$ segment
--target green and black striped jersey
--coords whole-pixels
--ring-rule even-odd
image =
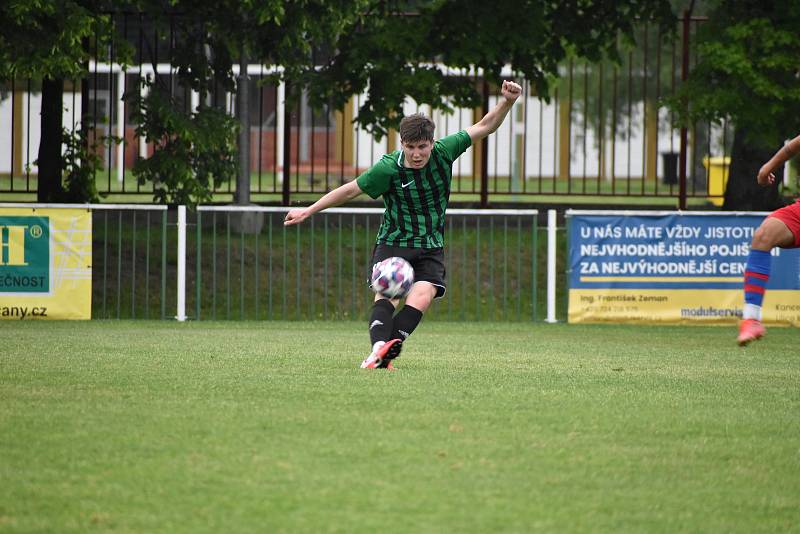
[[[395,246],[417,248],[439,248],[444,246],[444,221],[450,193],[453,163],[471,144],[471,139],[465,130],[435,141],[428,164],[421,169],[413,169],[403,166],[403,150],[397,150],[382,157],[380,161],[357,178],[358,187],[373,199],[383,195],[385,210],[382,223],[375,242]]]

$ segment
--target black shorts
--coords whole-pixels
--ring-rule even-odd
[[[389,257],[401,257],[408,261],[414,269],[414,282],[423,281],[433,284],[436,288],[435,298],[444,297],[446,290],[444,257],[443,248],[426,249],[391,246],[383,244],[377,244],[374,249],[371,262],[368,271],[368,285],[370,281],[373,265]]]

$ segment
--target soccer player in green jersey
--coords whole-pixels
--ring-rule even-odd
[[[407,116],[400,121],[401,149],[387,155],[356,179],[331,191],[310,206],[289,211],[285,218],[284,225],[298,224],[317,212],[342,204],[364,192],[372,198],[383,196],[385,209],[370,266],[389,257],[398,256],[410,262],[415,271],[414,283],[401,309],[395,313],[399,300],[391,300],[376,294],[369,322],[372,350],[360,367],[393,369],[392,360],[399,355],[403,343],[418,325],[434,299],[443,297],[446,289],[443,247],[444,219],[449,198],[453,162],[468,148],[497,130],[522,91],[520,85],[511,81],[503,81],[500,102],[477,123],[465,129],[434,142],[434,123],[421,113]]]

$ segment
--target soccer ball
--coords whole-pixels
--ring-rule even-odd
[[[414,279],[414,271],[409,262],[402,258],[398,257],[391,257],[378,262],[373,267],[371,277],[371,288],[380,295],[390,299],[396,299],[404,297],[410,290]]]

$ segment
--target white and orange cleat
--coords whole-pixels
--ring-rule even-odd
[[[761,323],[761,322],[755,319],[745,319],[740,322],[739,329],[739,334],[737,338],[737,341],[740,346],[745,346],[751,342],[760,339],[765,335],[766,331],[765,327]]]
[[[361,368],[377,369],[380,368],[391,370],[395,370],[391,360],[399,356],[402,349],[402,340],[398,339],[394,339],[381,344],[377,343],[371,354],[361,363]]]

